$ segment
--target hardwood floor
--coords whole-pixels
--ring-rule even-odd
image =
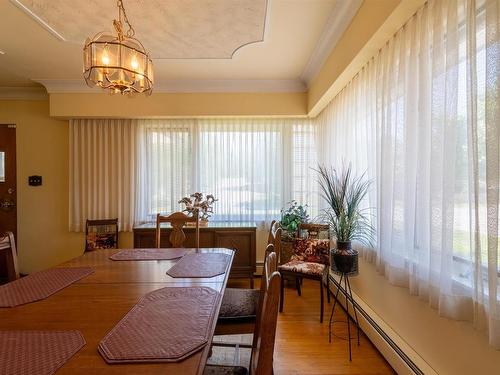
[[[328,325],[333,299],[329,305],[325,299],[325,321],[321,324],[319,320],[319,288],[316,281],[303,280],[302,297],[298,296],[294,288],[285,288],[284,311],[279,314],[278,321],[275,351],[275,375],[314,375],[355,374],[363,375],[376,374],[396,374],[378,351],[366,337],[361,333],[360,347],[356,345],[356,340],[352,340],[352,363],[348,360],[348,342],[333,336],[332,343],[328,343]],[[347,328],[346,324],[338,321],[345,321],[346,317],[344,310],[336,308],[333,332],[342,337],[346,337]],[[245,287],[243,282],[230,281],[229,285]],[[356,336],[351,325],[351,337]]]

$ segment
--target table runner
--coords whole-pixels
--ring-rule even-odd
[[[54,268],[31,274],[27,276],[14,281],[0,287],[0,307],[12,307],[40,300],[46,298],[62,289],[83,278],[93,273],[93,269],[89,267],[79,267],[77,268]]]
[[[222,253],[188,253],[167,271],[167,274],[175,278],[207,278],[219,275],[224,274],[229,264],[231,257],[230,255]]]
[[[150,249],[125,249],[118,252],[109,257],[109,259],[117,261],[148,260],[168,260],[180,258],[188,252],[193,250],[191,249],[187,248],[163,248],[159,249],[155,248]]]
[[[147,294],[127,314],[101,341],[98,348],[105,361],[109,363],[154,362],[178,362],[204,347],[210,338],[211,328],[215,316],[219,293],[208,287],[166,287]]]
[[[53,374],[61,367],[76,353],[85,345],[85,340],[79,331],[0,331],[0,374],[17,375],[49,375]]]

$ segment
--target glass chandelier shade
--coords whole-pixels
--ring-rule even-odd
[[[129,94],[140,93],[151,94],[153,86],[153,66],[152,61],[141,42],[134,37],[134,31],[127,19],[122,2],[118,0],[119,14],[119,20],[114,20],[114,26],[118,35],[103,32],[99,33],[91,39],[86,40],[83,51],[84,63],[84,79],[90,87],[98,86],[109,90],[114,93]],[[122,30],[122,16],[129,27],[125,35]]]

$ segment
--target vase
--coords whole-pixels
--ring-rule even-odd
[[[199,227],[207,227],[209,223],[208,219],[200,219],[198,222]],[[196,226],[196,222],[186,222],[185,225],[187,227],[194,227]]]
[[[352,249],[351,245],[351,241],[337,241],[337,245],[336,248],[331,250],[331,268],[334,273],[339,274],[345,274],[351,276],[358,274],[358,251]]]

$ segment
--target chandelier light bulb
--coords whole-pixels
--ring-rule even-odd
[[[109,57],[105,51],[102,56],[102,61],[103,65],[104,65],[108,66],[109,64]]]
[[[131,65],[132,69],[137,70],[139,66],[138,62],[135,56],[134,56],[131,61]]]

